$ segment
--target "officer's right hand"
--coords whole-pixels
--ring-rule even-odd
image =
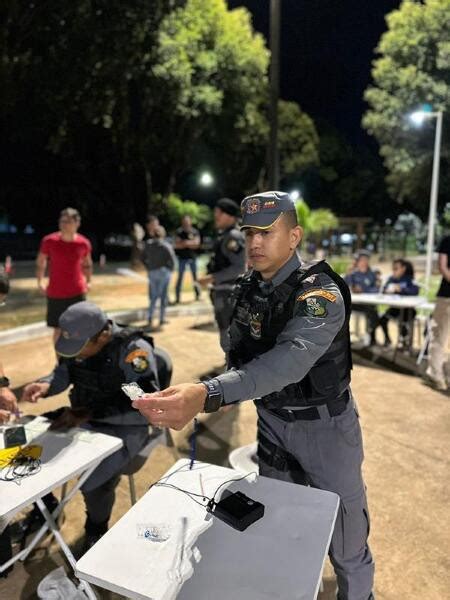
[[[50,383],[41,382],[29,383],[31,384],[26,385],[22,393],[21,401],[25,401],[34,403],[38,401],[40,398],[45,396],[48,391],[50,387]]]
[[[47,286],[43,283],[45,282],[38,282],[38,289],[41,295],[46,296]]]

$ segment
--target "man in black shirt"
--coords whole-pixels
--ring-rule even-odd
[[[442,391],[447,390],[447,383],[444,368],[448,338],[450,331],[450,236],[446,236],[441,241],[438,247],[439,259],[438,257],[439,270],[442,275],[442,279],[440,287],[437,293],[435,310],[434,310],[431,323],[431,338],[429,348],[429,362],[426,374],[428,381],[436,388]]]
[[[182,284],[185,270],[189,266],[192,274],[196,299],[197,301],[200,296],[200,287],[197,282],[196,252],[200,245],[200,234],[198,230],[192,226],[191,216],[185,215],[182,219],[180,228],[176,230],[175,241],[175,250],[178,260],[178,277],[176,285],[176,303],[180,302]]]

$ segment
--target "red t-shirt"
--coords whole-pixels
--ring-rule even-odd
[[[87,290],[86,281],[82,271],[82,263],[84,258],[91,253],[91,245],[89,240],[80,234],[76,234],[74,240],[69,242],[61,240],[61,232],[55,232],[44,237],[41,242],[40,248],[40,252],[48,257],[49,280],[49,284],[47,288],[47,296],[51,298],[68,298],[84,294]]]

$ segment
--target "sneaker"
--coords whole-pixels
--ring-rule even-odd
[[[448,387],[447,382],[443,379],[436,379],[428,374],[424,374],[424,379],[425,383],[437,390],[440,391],[447,391]]]

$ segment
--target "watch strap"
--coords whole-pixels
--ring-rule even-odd
[[[215,378],[210,380],[204,381],[202,382],[205,387],[207,391],[207,395],[204,406],[203,412],[207,413],[216,412],[220,408],[222,404],[223,396],[220,384]]]

